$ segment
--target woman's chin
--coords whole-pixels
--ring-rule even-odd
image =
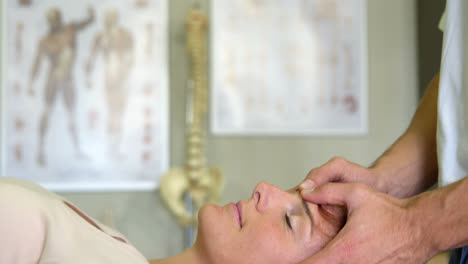
[[[220,218],[223,213],[223,208],[215,204],[205,204],[199,209],[198,216],[198,234],[202,228],[210,228],[211,225],[216,224],[212,222],[217,220],[215,219],[220,219]]]

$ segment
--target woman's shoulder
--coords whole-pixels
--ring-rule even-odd
[[[50,199],[46,190],[36,184],[23,180],[10,178],[0,177],[0,214],[4,215],[7,214],[11,220],[12,217],[35,217],[43,216],[45,210],[48,206]]]
[[[48,199],[52,198],[55,199],[59,197],[57,195],[48,191],[39,185],[29,181],[21,179],[15,178],[4,177],[0,177],[0,199],[22,199],[20,200],[32,198],[33,196],[35,201],[43,199]]]
[[[0,180],[0,263],[36,263],[31,261],[37,260],[40,256],[46,235],[47,225],[47,220],[44,213],[45,204],[41,195],[28,187],[28,183],[26,183],[21,180],[9,179],[1,177]]]
[[[30,181],[18,178],[4,177],[0,177],[0,188],[17,188],[28,189],[38,191],[43,190],[45,189],[40,186]]]
[[[49,209],[58,201],[61,201],[60,197],[55,194],[48,191],[36,184],[25,180],[13,178],[0,177],[0,214],[5,214],[7,213],[16,217],[31,217],[36,218],[40,217],[45,219],[48,214]]]

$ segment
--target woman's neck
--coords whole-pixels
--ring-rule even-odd
[[[163,259],[155,260],[150,260],[149,263],[152,264],[183,264],[187,263],[194,264],[203,264],[208,263],[200,252],[194,247],[192,247],[177,255],[172,257]]]

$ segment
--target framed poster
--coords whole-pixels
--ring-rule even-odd
[[[366,5],[366,0],[306,0],[272,1],[245,0],[241,1],[219,0],[211,2],[211,49],[211,129],[214,134],[315,135],[359,135],[366,134],[368,129]]]
[[[168,121],[167,0],[85,0],[73,1],[51,0],[4,0],[2,4],[2,45],[1,128],[1,176],[25,178],[54,191],[142,190],[156,188],[159,178],[168,168]]]

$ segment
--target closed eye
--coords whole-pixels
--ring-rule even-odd
[[[288,226],[291,230],[293,230],[292,227],[291,223],[290,218],[286,213],[285,215],[285,219]]]
[[[293,226],[292,228],[291,220],[288,214],[285,214],[285,220],[287,224],[289,229],[293,231]],[[299,191],[301,190],[298,189],[294,190],[295,195],[296,194],[298,194],[301,192]]]

